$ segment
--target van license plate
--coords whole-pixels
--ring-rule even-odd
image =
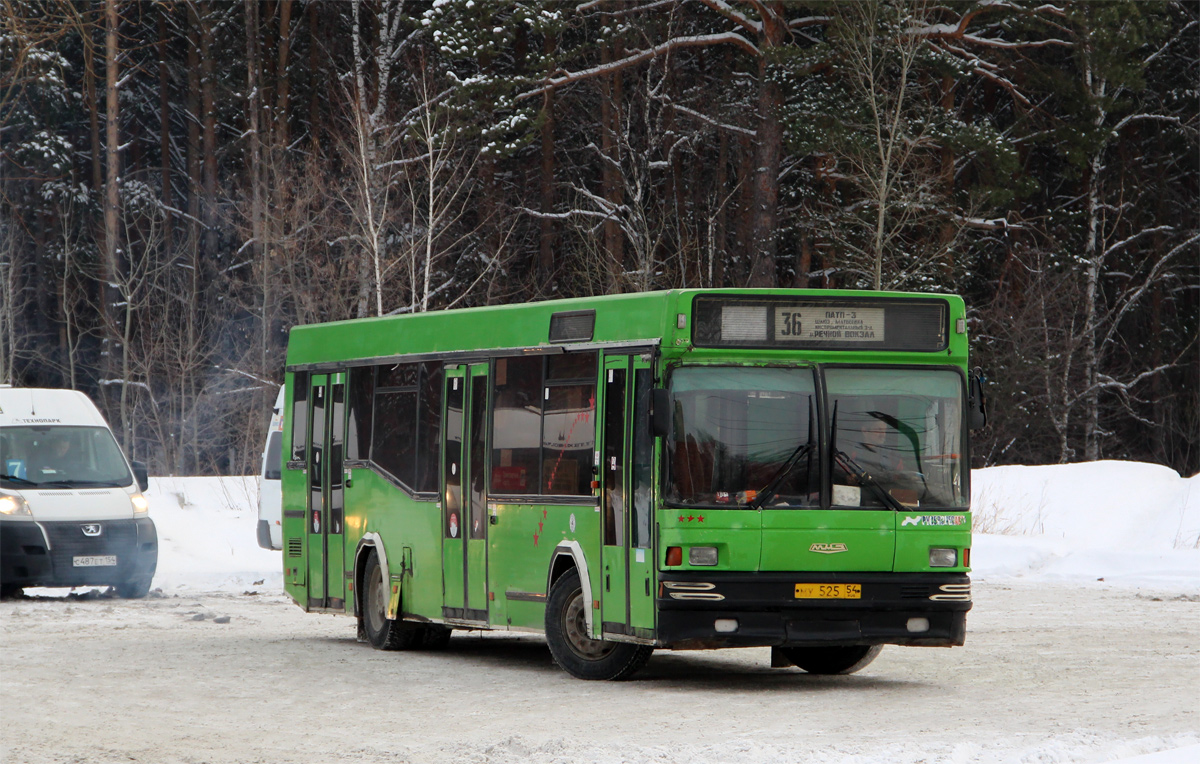
[[[107,555],[105,556],[74,556],[73,561],[73,567],[92,567],[113,566],[117,566],[117,556],[113,555]]]
[[[800,599],[861,599],[861,584],[795,584],[795,598]]]

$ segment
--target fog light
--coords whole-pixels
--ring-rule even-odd
[[[929,623],[928,618],[920,617],[909,618],[907,622],[907,631],[915,633],[921,633],[929,631]]]
[[[930,548],[929,557],[929,563],[930,567],[955,567],[957,563],[957,550],[953,548]]]
[[[689,564],[697,566],[713,566],[717,565],[718,559],[718,551],[716,547],[690,547],[688,556],[689,560]]]
[[[714,628],[717,633],[729,633],[736,632],[738,628],[738,623],[737,619],[724,618],[714,620]]]

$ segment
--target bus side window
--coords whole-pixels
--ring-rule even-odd
[[[375,367],[353,367],[350,372],[349,428],[346,439],[346,460],[364,460],[369,458],[372,432],[373,399],[375,383]]]
[[[529,495],[538,493],[540,478],[540,456],[542,437],[542,375],[543,359],[537,356],[500,358],[496,360],[493,384],[492,447],[490,493],[499,494]]]
[[[291,459],[295,461],[303,461],[307,458],[305,450],[309,418],[307,402],[309,388],[309,374],[302,372],[298,372],[293,375],[292,440]]]
[[[374,419],[371,458],[375,464],[411,488],[415,484],[417,447],[416,440],[417,388],[418,371],[416,363],[391,367],[379,367],[374,406]]]
[[[417,419],[417,455],[416,475],[414,487],[418,492],[438,492],[438,486],[441,440],[442,395],[443,385],[443,364],[439,362],[429,362],[421,365]]]

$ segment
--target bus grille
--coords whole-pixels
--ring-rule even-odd
[[[298,538],[288,538],[288,558],[298,558],[302,556],[302,539]]]

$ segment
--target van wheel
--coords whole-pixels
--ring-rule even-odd
[[[421,629],[397,619],[393,620],[386,617],[389,591],[382,567],[377,554],[373,549],[368,558],[364,573],[364,587],[366,596],[362,604],[363,622],[368,640],[376,649],[385,650],[411,649],[419,643],[423,635]]]
[[[21,597],[23,593],[23,587],[17,585],[5,584],[0,586],[0,599],[13,599]]]
[[[571,675],[577,678],[591,680],[619,680],[628,678],[645,665],[653,651],[653,647],[640,645],[591,639],[587,631],[586,613],[591,604],[584,600],[581,583],[577,571],[571,570],[556,581],[551,589],[546,608],[545,629],[548,646],[556,662]]]
[[[145,598],[149,592],[151,584],[151,578],[145,578],[141,579],[136,579],[119,584],[115,587],[117,595],[121,598],[126,599],[138,599]]]
[[[867,646],[801,647],[782,647],[781,651],[785,657],[798,667],[812,674],[827,675],[843,675],[855,673],[868,665],[878,656],[882,649],[882,645]]]

